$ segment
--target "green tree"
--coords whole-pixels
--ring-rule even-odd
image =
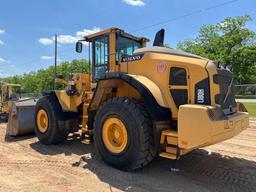
[[[235,77],[236,82],[240,84],[249,83],[256,83],[256,49],[255,32],[247,28],[247,23],[253,19],[247,15],[245,16],[240,16],[233,18],[228,17],[221,22],[217,24],[213,25],[203,25],[200,29],[198,37],[180,42],[177,46],[177,49],[179,49],[208,58],[213,60],[218,61],[225,65],[229,67],[234,71]]]
[[[164,46],[164,47],[169,48],[171,48],[169,44],[165,43]]]
[[[51,66],[46,69],[39,69],[38,71],[34,72],[26,73],[22,75],[3,78],[1,80],[5,82],[16,83],[18,83],[22,85],[21,92],[24,93],[40,93],[43,91],[50,90],[54,87],[53,86],[54,68],[55,67]],[[65,61],[58,65],[57,68],[57,74],[61,74],[65,77],[66,77],[71,73],[88,73],[89,71],[89,66],[87,61],[85,60],[76,60],[76,59],[70,62],[66,61]]]

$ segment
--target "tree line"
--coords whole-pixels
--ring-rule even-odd
[[[256,33],[248,28],[248,23],[253,19],[248,15],[245,16],[239,16],[233,18],[229,17],[218,23],[213,25],[204,25],[200,28],[198,36],[194,39],[188,39],[178,43],[177,49],[198,55],[216,61],[218,61],[229,68],[234,72],[236,84],[241,84],[256,83]],[[41,69],[37,71],[0,79],[3,81],[13,83],[18,83],[22,85],[21,92],[26,93],[39,93],[45,90],[51,90],[53,86],[54,68],[52,65],[46,69]],[[70,62],[66,61],[57,66],[57,73],[66,76],[70,73],[89,72],[89,66],[87,60],[74,60]]]
[[[240,16],[232,18],[229,17],[218,23],[214,25],[204,25],[200,28],[198,36],[194,39],[189,39],[181,42],[177,45],[177,49],[179,49],[217,61],[230,68],[234,72],[236,84],[243,84],[256,83],[256,37],[255,32],[248,28],[248,23],[253,19],[248,15],[244,16]]]
[[[41,93],[42,91],[51,90],[53,89],[54,73],[54,66],[51,66],[46,69],[41,69],[35,72],[32,72],[26,73],[22,75],[17,75],[10,77],[2,78],[1,80],[5,82],[13,83],[22,85],[21,89],[18,91],[21,93]],[[80,72],[88,73],[89,71],[89,65],[87,61],[82,59],[83,60],[78,60],[76,59],[70,62],[66,61],[65,61],[58,65],[57,68],[57,74],[62,74],[65,78],[71,73],[82,73]]]

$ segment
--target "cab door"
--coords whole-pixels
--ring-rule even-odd
[[[109,69],[109,35],[105,35],[98,37],[92,41],[92,50],[93,72],[93,80],[94,82],[107,72]]]
[[[179,66],[172,66],[170,69],[169,83],[169,87],[170,93],[175,104],[177,109],[179,109],[180,104],[181,105],[190,103],[189,90],[189,75],[188,71],[185,67]]]

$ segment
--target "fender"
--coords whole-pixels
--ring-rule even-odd
[[[78,112],[74,111],[67,111],[63,110],[61,103],[58,96],[56,95],[56,91],[45,91],[47,92],[43,92],[42,94],[44,97],[48,97],[52,102],[57,112],[55,115],[57,116],[57,119],[61,120],[65,120],[77,118],[79,114]]]
[[[92,111],[96,111],[100,105],[101,101],[101,99],[106,93],[104,92],[104,88],[102,88],[103,83],[107,81],[108,80],[121,80],[136,89],[139,93],[146,105],[145,106],[147,109],[153,120],[158,121],[167,121],[171,119],[171,112],[168,106],[165,101],[165,99],[162,94],[160,89],[159,88],[156,84],[146,77],[137,75],[133,75],[124,73],[116,72],[110,72],[108,73],[107,73],[98,80],[95,92],[94,93],[91,103],[89,107],[89,112]],[[112,87],[113,90],[116,87]]]

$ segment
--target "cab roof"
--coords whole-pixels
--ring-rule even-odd
[[[99,36],[100,36],[111,33],[116,33],[121,34],[121,35],[137,41],[144,42],[149,42],[149,39],[145,37],[140,37],[134,36],[131,34],[130,34],[119,28],[113,27],[106,29],[89,35],[85,36],[85,40],[89,42],[91,42],[91,41]]]

